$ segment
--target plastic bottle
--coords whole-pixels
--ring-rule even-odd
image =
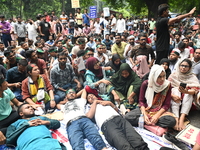
[[[140,114],[138,125],[138,127],[143,129],[144,127],[144,118],[143,114]]]
[[[41,101],[42,109],[45,115],[46,112],[45,109],[45,105],[44,101]]]

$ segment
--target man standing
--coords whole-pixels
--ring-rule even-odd
[[[5,21],[5,16],[4,15],[0,15],[0,21],[1,19],[0,26],[0,33],[2,33],[2,40],[6,48],[8,45],[8,41],[10,45],[11,44],[11,40],[12,40],[10,33],[11,27],[9,22]]]
[[[27,35],[26,31],[26,27],[24,23],[22,23],[21,17],[17,17],[17,22],[14,26],[14,33],[17,35],[18,45],[22,42],[24,42]]]
[[[66,25],[67,24],[68,16],[64,13],[66,12],[62,11],[62,15],[60,15],[60,19],[63,25],[65,24]]]
[[[51,133],[48,129],[52,129],[54,130],[59,128],[61,123],[57,120],[49,119],[45,117],[39,116],[35,116],[34,110],[32,106],[28,104],[24,103],[18,109],[18,113],[21,118],[9,126],[7,132],[6,136],[7,138],[7,144],[11,144],[17,146],[16,148],[22,150],[26,150],[37,149],[37,150],[41,149],[48,150],[46,149],[58,150],[62,150],[62,149],[58,141],[58,140],[52,138]]]
[[[97,150],[103,150],[107,149],[105,144],[98,132],[94,124],[85,114],[85,106],[87,102],[86,98],[87,94],[85,90],[83,90],[81,98],[77,98],[77,95],[74,89],[68,89],[66,93],[65,105],[58,104],[57,107],[63,111],[64,113],[64,121],[67,123],[66,128],[68,135],[69,140],[73,150],[83,150],[85,149],[84,142],[84,138],[87,138],[94,147]]]
[[[55,90],[55,94],[56,94],[60,97],[61,101],[65,98],[66,92],[68,88],[73,88],[79,90],[81,89],[81,84],[76,77],[72,67],[70,64],[66,63],[67,61],[67,57],[65,53],[63,52],[62,52],[58,54],[58,61],[59,63],[51,69],[50,74],[50,79],[53,86]]]
[[[156,21],[155,22],[154,18],[150,18],[152,19],[148,22],[149,28],[149,35],[152,33],[155,27]]]
[[[157,34],[156,49],[157,58],[156,60],[156,64],[159,64],[161,59],[163,58],[167,58],[169,50],[170,37],[169,32],[169,26],[167,25],[173,24],[173,23],[178,21],[182,19],[187,17],[188,16],[193,14],[196,9],[196,7],[193,8],[190,12],[186,14],[180,15],[174,18],[168,18],[169,14],[169,5],[165,4],[162,4],[158,6],[158,15],[159,15],[158,19],[156,23]]]
[[[122,34],[126,29],[126,24],[124,18],[123,20],[123,15],[121,14],[119,14],[119,19],[117,20],[116,31],[118,34],[122,35]]]
[[[51,29],[50,23],[46,22],[46,18],[43,16],[41,16],[42,20],[39,24],[39,31],[41,38],[45,40],[45,42],[49,40],[49,37]]]
[[[122,42],[121,41],[121,35],[119,34],[118,33],[115,37],[115,44],[113,44],[113,46],[111,48],[112,54],[118,54],[119,55],[121,60],[124,60],[124,56],[123,55],[125,48],[127,44],[128,43]]]
[[[76,16],[76,20],[78,27],[82,29],[83,19],[82,12],[81,14],[81,9],[79,8],[77,8],[77,12],[75,16]]]
[[[83,20],[83,24],[85,24],[89,26],[90,26],[90,22],[89,17],[90,19],[88,12],[87,8],[86,10],[85,8],[84,13],[82,16]]]
[[[111,17],[112,21],[111,22],[111,35],[112,33],[115,37],[116,33],[116,25],[117,21],[116,18],[116,14],[112,14]]]

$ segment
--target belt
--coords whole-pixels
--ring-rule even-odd
[[[85,116],[77,116],[79,117],[75,117],[75,118],[68,121],[66,127],[69,127],[73,121],[75,121],[82,118],[88,118]]]

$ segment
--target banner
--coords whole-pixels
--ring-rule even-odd
[[[91,6],[89,7],[90,11],[90,18],[97,18],[97,6]]]
[[[72,8],[80,8],[79,0],[71,0]]]

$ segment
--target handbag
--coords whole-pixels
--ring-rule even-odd
[[[145,128],[150,131],[159,136],[162,136],[166,131],[167,133],[167,128],[163,128],[159,126],[151,125],[144,125]]]

